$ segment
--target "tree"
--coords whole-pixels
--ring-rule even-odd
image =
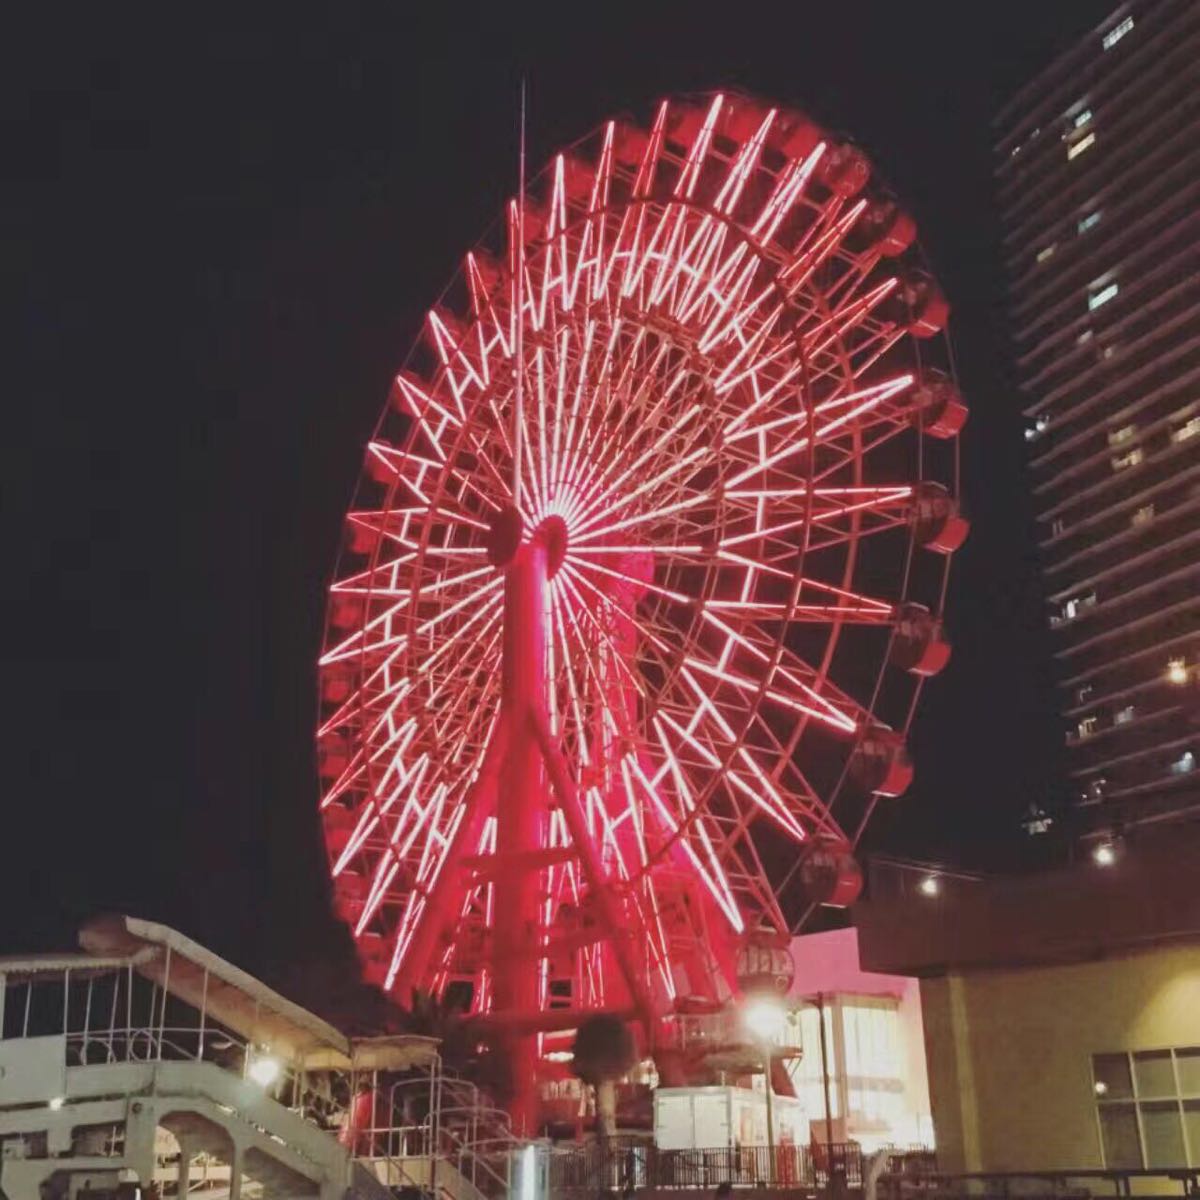
[[[634,1066],[637,1060],[636,1046],[630,1028],[618,1017],[601,1013],[585,1019],[578,1028],[573,1047],[573,1068],[576,1075],[596,1092],[597,1136],[604,1142],[616,1132],[616,1082]]]

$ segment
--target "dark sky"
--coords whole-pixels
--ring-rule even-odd
[[[536,162],[618,110],[642,113],[662,94],[735,84],[802,107],[859,140],[910,205],[953,306],[956,353],[973,412],[964,441],[966,493],[975,531],[957,561],[950,608],[954,663],[928,690],[914,736],[919,781],[876,827],[882,844],[920,854],[985,858],[1002,852],[1029,797],[1044,795],[1054,747],[1023,475],[1018,400],[1007,379],[990,194],[989,120],[1002,98],[1112,7],[1107,2],[782,4],[485,6],[448,5],[444,21],[417,22],[410,4],[265,7],[29,5],[39,26],[6,30],[3,258],[18,295],[5,374],[5,574],[9,599],[5,772],[0,830],[0,951],[66,943],[86,912],[115,907],[168,921],[251,967],[338,950],[324,882],[311,737],[323,593],[366,438],[424,312],[514,185],[516,85],[522,70],[531,79],[530,156]]]

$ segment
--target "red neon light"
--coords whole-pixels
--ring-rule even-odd
[[[805,774],[810,755],[852,756],[863,732],[887,717],[839,685],[839,665],[882,652],[909,596],[903,546],[932,456],[921,449],[919,360],[897,308],[900,271],[862,231],[871,200],[831,189],[827,143],[796,135],[795,115],[717,95],[698,108],[664,101],[645,131],[610,121],[507,207],[508,246],[468,254],[460,288],[426,319],[419,372],[399,372],[351,514],[322,656],[322,805],[339,908],[359,942],[372,980],[397,989],[471,983],[473,1010],[534,1028],[550,1006],[554,969],[570,971],[573,1005],[632,1007],[648,1032],[674,1007],[678,984],[717,1002],[737,983],[721,973],[747,929],[788,927],[756,840],[840,836],[830,793],[818,794]],[[534,1078],[540,1037],[514,1037],[510,1048],[526,1083]],[[604,936],[565,952],[583,909]],[[702,952],[681,936],[691,914],[701,916],[713,942]],[[531,1120],[527,1088],[514,1111]],[[937,610],[941,593],[916,601]]]

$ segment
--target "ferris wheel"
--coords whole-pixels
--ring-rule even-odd
[[[337,903],[373,980],[392,990],[456,988],[473,1009],[527,1035],[571,1027],[585,1011],[627,1009],[649,1025],[697,1000],[720,1000],[735,984],[738,950],[759,935],[784,935],[813,904],[852,901],[861,881],[851,852],[875,800],[901,794],[912,776],[904,737],[922,681],[948,659],[940,621],[949,556],[967,533],[957,505],[957,434],[966,416],[942,333],[949,308],[914,251],[915,224],[885,191],[871,192],[867,158],[801,114],[738,95],[664,101],[645,125],[615,119],[554,159],[509,209],[495,244],[475,247],[426,323],[370,444],[331,596],[320,670],[322,811]]]

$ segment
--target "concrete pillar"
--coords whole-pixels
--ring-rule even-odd
[[[157,1111],[152,1101],[144,1097],[132,1098],[127,1107],[125,1134],[124,1161],[145,1187],[153,1180],[155,1165],[155,1137],[157,1125]]]
[[[242,1147],[238,1142],[234,1141],[231,1148],[229,1161],[230,1171],[229,1200],[240,1200],[241,1192],[243,1158],[244,1152]]]
[[[178,1168],[177,1200],[187,1200],[190,1183],[190,1167],[192,1155],[191,1140],[182,1134],[177,1137],[180,1149]]]
[[[939,1163],[942,1169],[951,1172],[972,1172],[984,1170],[968,1007],[967,984],[961,975],[951,974],[940,978],[921,979],[921,994],[931,1105],[937,1143]]]

